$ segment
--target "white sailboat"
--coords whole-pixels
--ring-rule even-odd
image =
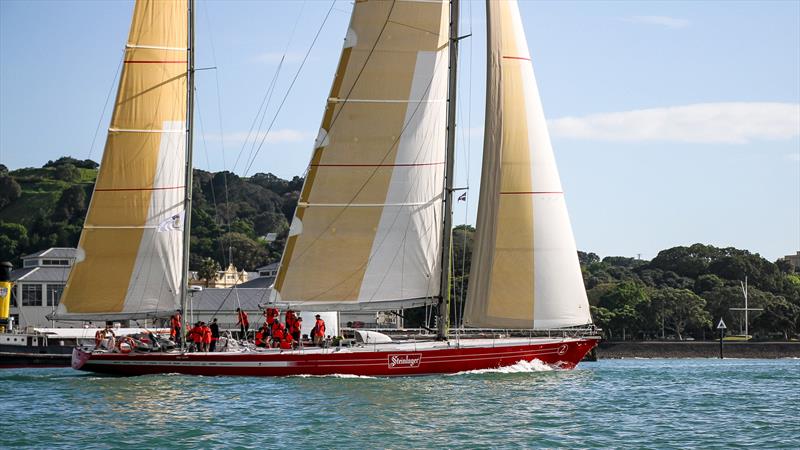
[[[354,374],[383,376],[446,373],[498,367],[535,359],[568,368],[574,367],[597,341],[582,337],[469,339],[447,340],[447,332],[458,31],[458,1],[356,1],[331,90],[274,289],[274,303],[306,310],[383,310],[438,303],[439,340],[424,342],[393,342],[387,339],[356,347],[202,353],[73,352],[73,368],[119,374],[178,372],[187,374],[232,375]],[[488,61],[486,130],[476,246],[465,318],[468,325],[492,328],[539,329],[573,327],[592,323],[575,247],[516,1],[487,1]],[[188,107],[173,107],[167,111],[191,111],[191,3],[140,0],[136,5],[125,67],[107,148],[117,140],[116,130],[129,130],[137,148],[166,149],[176,127],[164,125],[166,113],[151,112],[156,119],[132,119],[130,123],[115,122],[129,97],[142,100],[154,89],[170,89],[163,96]],[[127,253],[126,273],[137,274],[154,266],[141,261],[147,254],[159,264],[167,261],[151,242],[160,235],[143,231],[189,208],[191,198],[160,200],[141,194],[190,188],[190,178],[182,185],[134,184],[124,178],[107,189],[120,199],[149,212],[140,221],[101,223],[92,208],[81,241],[88,262],[94,257],[86,243],[99,226],[129,230],[140,239]],[[140,286],[133,274],[124,287],[113,285],[124,296],[115,312],[157,314],[173,309],[181,294],[164,282],[161,289]],[[82,305],[71,277],[65,295],[65,313],[87,314]],[[129,82],[143,66],[162,77]],[[191,133],[181,136],[188,145],[179,162],[191,161]],[[151,114],[142,104],[132,108],[132,114]],[[169,122],[179,122],[189,116],[169,116]],[[115,258],[108,252],[99,261]],[[189,226],[186,213],[184,235]]]

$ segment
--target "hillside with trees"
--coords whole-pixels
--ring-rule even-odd
[[[211,173],[194,169],[190,267],[195,271],[201,268],[203,260],[209,258],[224,268],[231,260],[240,269],[253,270],[258,267],[279,260],[288,232],[288,228],[303,181],[300,177],[284,180],[271,174],[258,173],[246,179],[229,172]],[[4,166],[0,166],[0,260],[12,261],[18,268],[21,263],[20,256],[51,247],[76,247],[97,176],[98,164],[91,160],[80,161],[70,157],[62,157],[55,161],[50,161],[41,168],[26,168],[10,171]],[[270,233],[277,233],[277,239],[268,243],[266,236]]]
[[[749,284],[749,305],[764,311],[750,313],[750,331],[758,338],[789,339],[800,332],[800,276],[788,262],[783,260],[772,262],[746,250],[695,244],[663,250],[650,261],[618,256],[600,257],[593,253],[578,252],[593,318],[608,339],[659,339],[714,338],[716,324],[721,317],[735,335],[742,327],[744,315],[729,308],[744,306],[740,283],[747,277]],[[287,181],[272,174],[258,173],[246,179],[229,172],[211,173],[195,169],[194,176],[190,269],[210,273],[226,266],[232,260],[236,267],[251,270],[280,259],[303,180],[300,176]],[[76,247],[99,167],[94,161],[64,157],[38,168],[27,168],[10,171],[0,164],[0,260],[10,260],[19,268],[20,256],[55,246]],[[451,323],[458,323],[469,280],[474,227],[461,225],[453,230],[453,267]],[[420,325],[425,314],[422,310],[407,310],[408,325]],[[273,242],[265,239],[270,232],[278,236]]]

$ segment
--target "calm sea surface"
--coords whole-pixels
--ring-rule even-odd
[[[173,375],[124,378],[99,377],[65,369],[0,369],[0,409],[2,416],[0,447],[51,448],[205,448],[217,447],[328,448],[521,448],[533,447],[672,448],[800,448],[800,360],[607,360],[595,363],[583,363],[574,371],[553,370],[537,364],[522,364],[501,371],[395,379],[322,377],[263,378],[195,377]]]

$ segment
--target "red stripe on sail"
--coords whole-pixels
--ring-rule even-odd
[[[503,59],[507,59],[522,60],[531,61],[531,58],[527,57],[513,56],[502,56]]]
[[[164,187],[142,188],[117,188],[95,189],[95,192],[109,192],[130,191],[150,191],[165,190],[180,189],[186,186],[172,186],[170,187]]]
[[[563,191],[507,191],[505,192],[500,192],[501,195],[527,195],[548,194],[563,194]]]
[[[162,63],[166,64],[179,63],[185,64],[188,62],[185,60],[125,60],[124,62],[127,64],[157,64]]]
[[[434,162],[432,163],[424,163],[402,164],[312,164],[311,167],[411,167],[426,166],[441,165],[445,162]]]

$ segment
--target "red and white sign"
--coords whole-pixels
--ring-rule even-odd
[[[388,369],[412,368],[416,368],[420,366],[422,355],[421,353],[417,353],[413,354],[388,354]]]

